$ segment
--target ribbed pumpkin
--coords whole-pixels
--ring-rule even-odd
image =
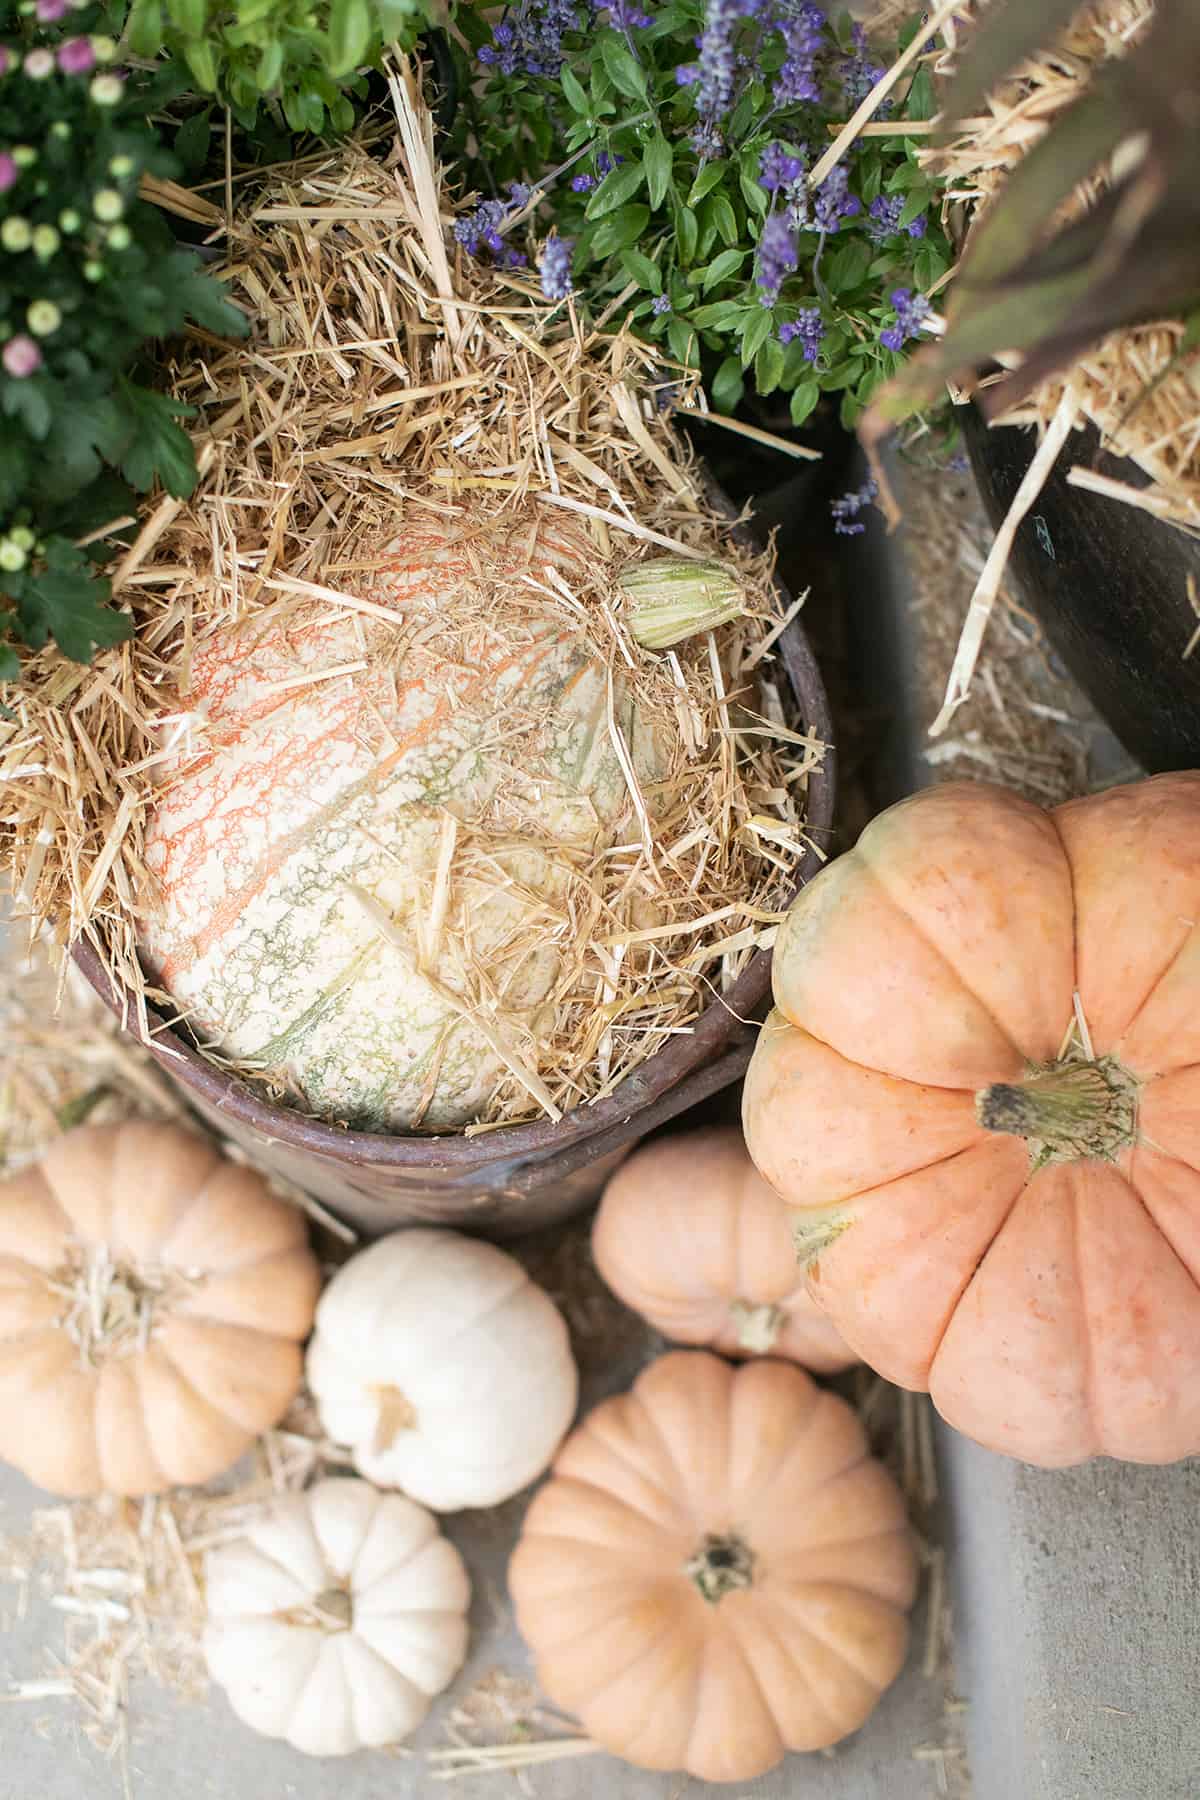
[[[633,1153],[608,1183],[592,1234],[593,1255],[602,1277],[623,1301],[674,1342],[702,1345],[739,1357],[766,1353],[786,1357],[822,1373],[846,1369],[856,1358],[809,1292],[792,1250],[788,1210],[757,1171],[736,1127],[715,1127],[663,1138]]]
[[[578,1715],[590,1738],[641,1768],[684,1771],[703,1781],[749,1781],[775,1765],[787,1750],[812,1750],[832,1744],[861,1726],[903,1664],[917,1567],[899,1490],[884,1468],[870,1457],[861,1424],[846,1403],[819,1388],[796,1366],[765,1358],[735,1369],[707,1352],[673,1352],[649,1366],[629,1393],[599,1404],[561,1450],[551,1478],[532,1503],[508,1572],[518,1625],[534,1652],[539,1680],[553,1702]]]
[[[417,518],[366,584],[366,611],[318,609],[211,637],[196,653],[184,706],[197,735],[195,750],[169,773],[148,828],[145,859],[157,886],[146,898],[145,959],[204,1044],[268,1077],[282,1095],[313,1114],[375,1131],[459,1127],[478,1117],[506,1071],[486,1018],[494,1006],[521,1030],[521,1060],[537,1069],[540,1020],[560,970],[560,947],[538,916],[546,897],[563,891],[565,864],[583,864],[609,841],[631,803],[609,728],[609,673],[531,586],[526,610],[497,619],[486,603],[486,573],[543,575],[550,562],[578,575],[592,554],[583,533],[477,512],[451,523]],[[622,699],[617,678],[616,712],[639,774],[653,766],[652,743]],[[471,584],[480,602],[458,612],[449,604]]]
[[[803,892],[780,932],[774,955],[775,1012],[763,1030],[745,1085],[744,1116],[749,1150],[788,1206],[814,1291],[854,1350],[892,1381],[929,1392],[950,1423],[992,1448],[1053,1467],[1101,1454],[1151,1463],[1200,1453],[1200,773],[1178,773],[1110,790],[1047,812],[998,787],[957,783],[923,792],[886,812]]]
[[[272,1195],[257,1172],[224,1159],[207,1141],[171,1125],[133,1121],[115,1126],[80,1128],[55,1142],[42,1161],[0,1184],[0,1455],[52,1492],[142,1494],[206,1480],[224,1471],[284,1413],[300,1385],[303,1341],[311,1325],[320,1276],[301,1212]]]

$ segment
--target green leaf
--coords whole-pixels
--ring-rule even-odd
[[[794,388],[790,401],[791,418],[793,426],[801,426],[808,418],[815,408],[820,397],[820,385],[814,378]]]
[[[207,0],[169,0],[170,16],[180,32],[186,39],[199,40],[205,36],[208,19],[208,9]],[[161,50],[161,39],[157,49]]]
[[[926,120],[932,118],[936,111],[936,102],[932,78],[927,66],[920,66],[913,80],[903,108],[905,118],[916,120]]]
[[[657,296],[662,292],[662,273],[658,264],[637,249],[627,248],[621,252],[620,260],[627,273],[641,286]]]
[[[859,238],[849,238],[834,251],[824,271],[826,280],[832,292],[838,294],[858,287],[866,277],[871,265],[872,251],[871,245]]]
[[[739,242],[739,227],[734,209],[726,194],[716,194],[710,198],[708,203],[717,232],[727,245],[734,246]]]
[[[672,354],[677,361],[689,367],[695,367],[695,333],[686,321],[677,317],[671,317],[668,322],[668,343]]]
[[[590,219],[602,217],[627,203],[641,187],[644,177],[643,165],[637,161],[629,161],[620,165],[606,175],[590,197],[585,216]]]
[[[694,260],[698,248],[699,224],[695,211],[687,207],[681,206],[675,211],[675,228],[679,260],[682,267],[688,267]]]
[[[782,377],[784,364],[784,349],[776,337],[770,337],[761,346],[755,358],[755,385],[759,394],[765,396],[777,388]]]
[[[662,205],[672,185],[673,161],[673,149],[661,132],[656,132],[647,145],[643,158],[651,207],[656,210]]]
[[[700,330],[719,330],[730,329],[736,326],[746,313],[746,309],[741,302],[734,300],[725,300],[701,306],[690,313],[691,322]]]
[[[695,206],[707,195],[723,183],[730,171],[730,164],[725,160],[709,161],[701,167],[694,180],[687,198],[687,205]]]
[[[160,0],[135,0],[126,26],[129,46],[135,55],[148,59],[157,57],[163,49],[163,20]]]
[[[569,67],[564,66],[559,78],[563,93],[573,111],[586,119],[590,114],[590,101],[583,87]]]
[[[45,380],[39,377],[0,381],[0,410],[23,423],[30,437],[39,442],[45,439],[50,430],[53,415],[50,395]]]
[[[625,44],[613,34],[601,37],[600,44],[601,56],[606,70],[615,88],[628,98],[644,99],[646,94],[646,77],[641,65]]]
[[[215,54],[211,44],[202,40],[194,40],[185,43],[183,47],[184,57],[200,91],[211,94],[216,92],[218,79]]]
[[[284,56],[282,43],[277,39],[273,39],[263,47],[255,72],[255,85],[260,92],[267,93],[275,89],[278,85],[283,69]]]
[[[755,359],[759,350],[772,331],[774,322],[769,308],[763,307],[745,321],[742,332],[741,355],[742,368],[747,368]]]
[[[110,583],[94,574],[82,553],[65,539],[52,537],[47,543],[46,564],[27,581],[18,603],[18,612],[27,642],[39,648],[51,635],[65,655],[77,662],[88,663],[96,649],[125,641],[132,633],[132,618],[105,607],[111,592]]]
[[[757,181],[744,171],[739,174],[739,185],[744,199],[749,209],[760,216],[765,216],[769,208],[769,197]]]
[[[592,250],[597,257],[603,257],[636,243],[643,233],[649,221],[649,208],[644,205],[631,205],[622,208],[605,218],[598,226],[592,239]]]
[[[175,136],[173,148],[187,172],[191,173],[202,168],[207,157],[211,134],[211,113],[206,106],[189,115],[180,126]]]
[[[744,395],[744,381],[739,357],[732,355],[726,357],[719,366],[709,386],[709,397],[712,405],[718,412],[732,414]]]
[[[20,666],[18,658],[14,650],[8,645],[0,642],[0,682],[12,682],[18,680],[20,675]]]
[[[702,271],[702,287],[704,292],[736,273],[744,262],[747,252],[739,249],[725,249]]]
[[[176,422],[177,415],[190,416],[194,410],[169,397],[141,388],[123,378],[118,382],[117,396],[126,416],[131,436],[120,463],[122,474],[139,492],[149,489],[157,478],[172,497],[185,498],[193,491],[196,480],[196,464],[191,440]]]
[[[365,60],[372,40],[372,23],[368,0],[331,0],[328,36],[328,64],[330,72],[335,78],[349,73]],[[280,46],[280,60],[282,63],[282,46]]]

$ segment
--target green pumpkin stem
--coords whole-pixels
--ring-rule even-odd
[[[1049,1162],[1093,1159],[1114,1160],[1136,1137],[1137,1083],[1113,1057],[1105,1057],[1090,1061],[1068,1061],[1037,1068],[1021,1083],[995,1083],[975,1093],[976,1117],[988,1131],[1018,1135],[1027,1139],[1039,1167]]]
[[[755,1557],[752,1550],[735,1534],[710,1534],[706,1535],[700,1547],[684,1565],[684,1571],[707,1603],[715,1605],[729,1592],[752,1586]]]

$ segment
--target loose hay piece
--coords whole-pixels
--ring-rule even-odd
[[[824,750],[806,731],[779,733],[780,679],[766,643],[774,623],[769,558],[742,549],[704,501],[694,460],[643,396],[657,370],[647,346],[586,331],[571,307],[548,309],[528,277],[496,274],[449,250],[447,197],[432,158],[430,126],[407,70],[392,82],[401,131],[385,165],[354,144],[282,170],[232,221],[228,287],[255,320],[248,346],[208,343],[172,368],[174,392],[197,409],[198,490],[187,502],[166,498],[151,509],[117,571],[115,589],[136,620],[136,636],[85,671],[42,652],[7,696],[16,718],[0,728],[0,854],[13,866],[22,907],[66,942],[85,932],[144,1019],[149,989],[138,958],[139,909],[152,889],[143,849],[155,786],[207,743],[205,709],[189,700],[190,667],[204,639],[250,622],[302,628],[335,618],[346,625],[351,649],[318,673],[324,683],[350,682],[404,624],[377,591],[388,550],[410,521],[436,518],[461,525],[481,492],[507,528],[528,530],[529,573],[519,581],[481,572],[461,611],[519,620],[532,606],[556,612],[634,697],[671,749],[649,802],[624,758],[636,821],[628,841],[577,867],[535,924],[563,953],[549,1029],[508,1018],[468,954],[448,958],[448,984],[503,1045],[507,1070],[478,1128],[560,1113],[612,1089],[731,986],[758,946],[769,942],[803,852],[806,779]],[[615,571],[666,546],[688,557],[719,555],[736,566],[747,593],[747,615],[660,658],[633,645],[616,605]],[[544,546],[565,523],[589,545],[586,580],[546,579]],[[237,1068],[273,1096],[303,1106],[271,1070]],[[636,930],[649,907],[666,930],[651,939]]]

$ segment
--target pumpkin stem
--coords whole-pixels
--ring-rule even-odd
[[[777,1305],[764,1303],[757,1306],[739,1297],[730,1304],[730,1313],[737,1330],[739,1348],[755,1354],[766,1354],[771,1350],[787,1320],[786,1310]]]
[[[351,1594],[344,1587],[331,1587],[320,1592],[312,1603],[312,1609],[318,1620],[326,1629],[333,1630],[349,1629],[353,1621],[353,1602]]]
[[[375,1389],[379,1407],[371,1448],[373,1454],[382,1454],[391,1448],[402,1431],[412,1429],[417,1423],[416,1411],[400,1389],[390,1384],[383,1384]]]
[[[1136,1137],[1137,1083],[1114,1057],[1104,1057],[1091,1061],[1071,1061],[1036,1067],[1021,1083],[996,1083],[975,1093],[977,1119],[986,1130],[1026,1137],[1038,1167],[1050,1162],[1090,1159],[1115,1160]]]
[[[754,1552],[735,1534],[710,1534],[706,1535],[700,1547],[684,1565],[684,1572],[691,1580],[704,1600],[715,1605],[730,1591],[749,1587],[753,1584]]]

